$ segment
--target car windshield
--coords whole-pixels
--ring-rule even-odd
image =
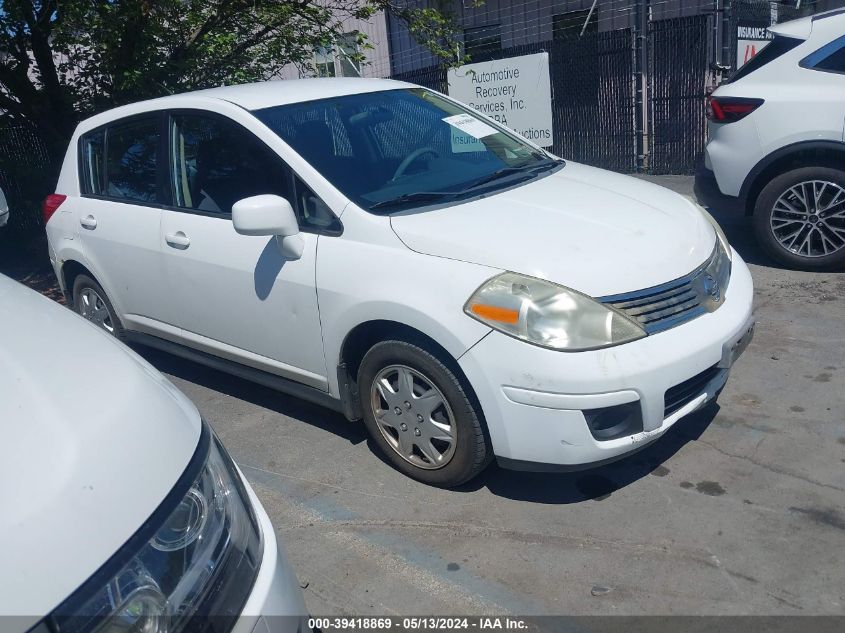
[[[506,131],[485,122],[469,109],[458,105],[433,92],[420,88],[412,88],[349,95],[262,109],[253,113],[292,147],[351,200],[363,208],[376,213],[386,213],[468,197],[532,179],[563,163]]]

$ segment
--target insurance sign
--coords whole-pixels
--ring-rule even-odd
[[[740,68],[764,48],[772,40],[772,35],[765,26],[737,25],[737,47],[736,68]]]
[[[449,95],[494,119],[542,147],[553,145],[553,130],[548,53],[535,54],[463,65],[448,71]],[[473,135],[468,139],[461,137],[458,144],[467,145],[466,151],[471,151]]]

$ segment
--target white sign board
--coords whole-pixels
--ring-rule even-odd
[[[771,40],[772,36],[766,27],[750,26],[737,26],[737,58],[736,69],[740,68],[764,48]]]
[[[499,122],[542,147],[550,147],[553,143],[552,113],[548,53],[528,55],[465,65],[448,71],[449,95]],[[482,137],[470,129],[456,127],[451,123],[454,129],[452,146],[455,151],[475,151]],[[462,146],[466,149],[455,149]]]

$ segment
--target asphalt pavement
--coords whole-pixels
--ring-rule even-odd
[[[736,365],[718,403],[683,420],[651,447],[617,464],[573,474],[533,474],[509,472],[492,465],[481,477],[458,490],[433,489],[403,476],[378,457],[360,425],[349,423],[341,415],[166,354],[138,349],[191,398],[222,439],[261,498],[294,565],[312,614],[793,614],[845,614],[845,275],[786,271],[770,263],[754,244],[749,221],[716,213],[733,244],[749,264],[755,281],[757,329],[753,342]],[[668,177],[653,180],[689,194],[690,178]]]

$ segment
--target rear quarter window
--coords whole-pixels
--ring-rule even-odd
[[[734,82],[747,76],[780,57],[804,42],[804,40],[776,35],[773,40],[751,59],[734,73],[730,78],[728,83]]]
[[[104,195],[105,187],[104,159],[105,155],[105,130],[101,130],[82,136],[80,152],[82,188],[82,192],[87,194]]]

